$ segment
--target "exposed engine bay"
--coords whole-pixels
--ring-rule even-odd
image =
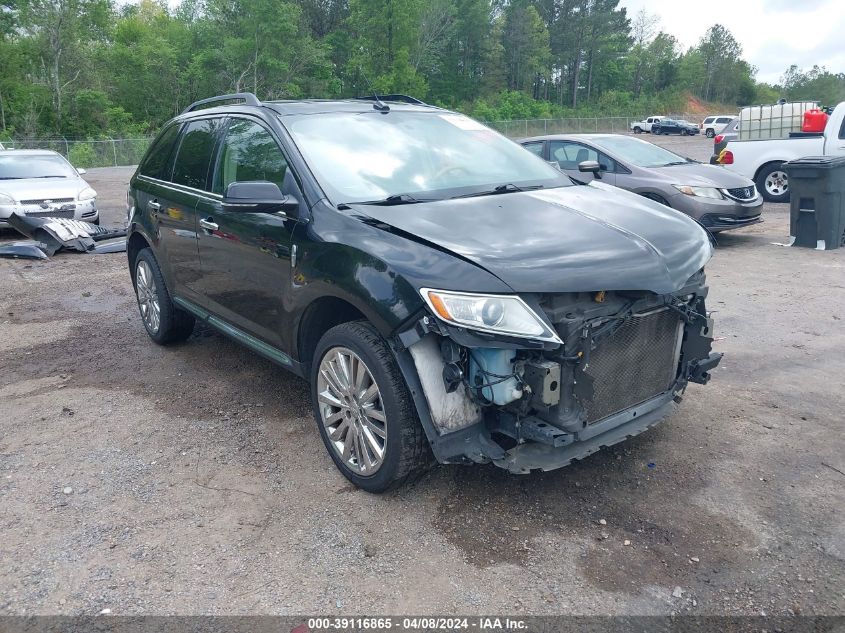
[[[493,462],[516,473],[555,469],[651,427],[672,412],[689,382],[705,384],[723,355],[711,352],[714,326],[705,308],[707,289],[703,271],[699,271],[676,293],[661,295],[645,291],[608,291],[539,295],[526,300],[548,319],[557,334],[557,343],[510,338],[456,327],[427,315],[399,337],[413,360],[430,422],[437,434],[431,445],[440,462]]]

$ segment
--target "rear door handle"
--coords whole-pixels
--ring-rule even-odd
[[[157,213],[160,211],[161,205],[157,202],[153,201],[149,201],[147,205],[148,210],[152,212],[153,213]]]
[[[212,218],[205,219],[207,218],[201,218],[199,221],[199,226],[204,229],[211,231],[216,231],[220,227],[210,219]]]

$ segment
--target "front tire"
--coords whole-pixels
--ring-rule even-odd
[[[192,315],[176,307],[172,301],[156,259],[150,248],[143,248],[137,255],[133,269],[133,283],[143,324],[150,338],[158,344],[165,345],[186,340],[193,331],[195,320]]]
[[[705,134],[707,138],[714,138],[715,136],[715,131],[712,129],[707,129]]]
[[[431,462],[430,449],[407,386],[394,357],[386,342],[371,324],[359,321],[339,325],[329,330],[318,343],[312,363],[310,381],[315,417],[321,437],[338,470],[355,485],[371,493],[380,493],[401,485],[421,474]]]
[[[763,167],[759,173],[755,182],[756,186],[758,190],[766,201],[779,203],[788,202],[790,198],[789,186],[787,173],[783,168],[782,163],[772,163]]]

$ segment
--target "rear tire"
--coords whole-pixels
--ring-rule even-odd
[[[782,163],[770,163],[762,168],[757,177],[755,183],[758,190],[766,201],[780,203],[788,202],[790,198],[788,179],[787,173],[783,168]]]
[[[642,129],[641,127],[637,126],[636,126],[633,128],[633,132],[636,134],[641,134],[643,130]]]
[[[343,323],[331,329],[319,341],[312,362],[310,381],[315,418],[321,438],[337,468],[353,484],[370,493],[381,493],[409,482],[423,473],[432,462],[429,445],[404,378],[392,353],[386,342],[372,325],[363,321]]]
[[[133,282],[143,324],[150,338],[158,344],[165,345],[184,341],[190,336],[194,328],[195,320],[192,315],[176,307],[172,301],[156,259],[150,248],[144,248],[137,254],[133,268]]]

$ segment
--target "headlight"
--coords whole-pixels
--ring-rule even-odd
[[[14,199],[10,195],[0,192],[0,204],[14,204],[16,203]]]
[[[719,190],[715,188],[678,185],[672,185],[682,193],[690,196],[717,199],[723,199],[723,196]]]
[[[92,199],[96,198],[97,194],[95,190],[90,187],[85,187],[78,195],[78,200],[83,201]]]
[[[491,295],[460,293],[423,288],[420,292],[429,307],[437,317],[448,323],[481,331],[492,332],[523,338],[529,338],[560,343],[558,336],[520,297],[509,295]]]

